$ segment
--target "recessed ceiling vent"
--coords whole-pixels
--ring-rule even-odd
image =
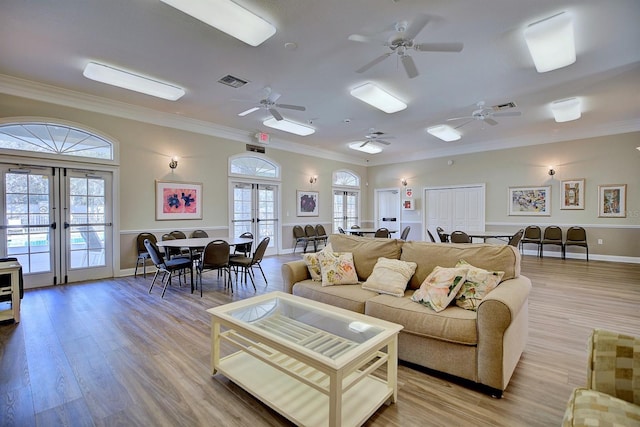
[[[246,150],[250,152],[265,153],[265,151],[266,151],[264,146],[253,145],[251,144],[246,144]]]
[[[231,75],[227,75],[218,80],[218,82],[234,88],[239,88],[243,86],[249,82]]]
[[[500,111],[508,109],[515,108],[516,106],[517,105],[513,102],[509,102],[507,103],[501,104],[492,106],[491,108],[495,111]]]

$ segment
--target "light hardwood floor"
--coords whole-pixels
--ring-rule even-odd
[[[210,323],[206,308],[255,295],[252,287],[243,285],[232,295],[217,280],[214,272],[205,276],[204,298],[174,284],[163,300],[157,287],[150,296],[147,292],[151,278],[132,277],[53,287],[26,292],[23,300],[21,323],[0,325],[0,425],[31,426],[114,426],[271,426],[290,425],[287,421],[221,375],[210,376]],[[495,399],[462,385],[400,364],[398,403],[380,408],[365,425],[372,426],[555,426],[560,424],[566,401],[572,388],[584,384],[586,376],[586,340],[592,328],[604,328],[640,335],[640,265],[550,258],[541,259],[523,256],[522,272],[533,281],[529,310],[529,340],[525,351],[502,399]],[[258,277],[258,293],[281,289],[280,264],[299,256],[267,257],[263,263],[269,282],[268,286]]]

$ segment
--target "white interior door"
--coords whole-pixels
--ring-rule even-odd
[[[233,236],[239,236],[245,232],[251,232],[255,240],[253,250],[264,237],[269,237],[270,241],[265,255],[277,254],[278,242],[278,216],[279,210],[278,185],[267,183],[231,182],[232,203],[231,228]]]
[[[376,217],[376,228],[386,228],[392,231],[399,231],[400,224],[401,202],[400,192],[396,189],[377,189],[375,193]],[[393,236],[395,237],[399,237],[399,233]]]
[[[466,231],[485,231],[485,188],[483,184],[465,186],[434,188],[425,188],[426,212],[426,226],[433,235],[437,237],[436,228],[439,226],[449,233],[456,230]]]

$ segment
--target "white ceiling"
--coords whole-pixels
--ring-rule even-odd
[[[3,92],[10,93],[5,82],[18,78],[80,93],[201,121],[213,127],[236,129],[246,135],[265,130],[272,135],[273,145],[299,151],[328,152],[357,163],[377,164],[640,130],[640,1],[636,0],[457,0],[235,0],[276,26],[277,34],[258,47],[251,47],[157,0],[3,0],[0,4],[0,75],[4,75]],[[412,20],[419,12],[432,17],[415,42],[463,42],[462,53],[410,52],[421,75],[410,80],[394,55],[361,75],[354,71],[387,51],[384,46],[348,41],[349,34],[381,30],[400,20]],[[565,10],[574,18],[577,62],[560,70],[537,74],[521,33],[528,24]],[[88,80],[82,76],[83,67],[91,60],[142,73],[184,87],[187,95],[174,103]],[[446,144],[425,132],[427,127],[444,122],[450,117],[470,115],[478,101],[486,101],[487,105],[515,102],[521,117],[496,118],[496,127],[473,121],[462,128],[462,140]],[[241,118],[237,114],[252,105],[235,99],[262,99],[266,85],[283,95],[278,102],[306,106],[306,111],[279,110],[288,119],[313,126],[317,133],[304,138],[267,128],[261,122],[270,116],[264,109]],[[371,80],[406,101],[408,109],[394,114],[385,114],[348,95],[350,89]],[[548,107],[553,100],[575,96],[583,99],[584,111],[581,120],[556,124]],[[395,137],[381,154],[370,155],[347,149],[347,143],[364,138],[371,127]],[[238,90],[216,81],[228,73],[251,82]],[[297,49],[286,48],[285,43],[296,43]]]

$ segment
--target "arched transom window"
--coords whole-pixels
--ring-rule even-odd
[[[339,186],[352,187],[360,187],[360,179],[357,175],[352,172],[345,170],[342,170],[334,172],[333,177],[333,185]]]
[[[109,160],[113,160],[113,146],[111,142],[95,134],[70,125],[35,121],[28,122],[0,124],[0,148],[41,153],[47,153],[70,156]]]
[[[233,157],[230,161],[230,174],[235,175],[241,175],[276,179],[280,177],[280,168],[277,164],[262,157],[243,155],[241,156]]]

